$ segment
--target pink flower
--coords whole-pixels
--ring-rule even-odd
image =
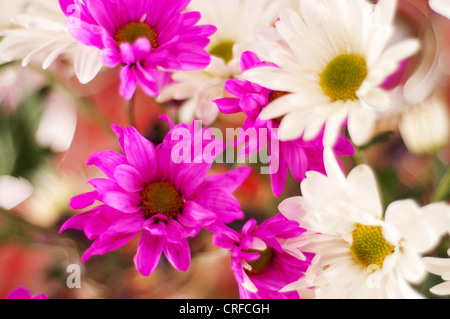
[[[154,271],[163,251],[171,264],[180,271],[187,271],[191,258],[187,237],[195,237],[201,228],[213,229],[243,217],[240,205],[233,193],[250,174],[250,167],[242,167],[225,173],[206,176],[211,166],[212,160],[206,156],[200,157],[193,152],[190,156],[191,161],[176,163],[172,158],[176,148],[180,143],[175,133],[184,132],[206,135],[208,128],[199,129],[181,123],[175,127],[172,123],[171,129],[161,144],[156,147],[133,127],[124,128],[113,124],[113,130],[117,135],[124,154],[113,151],[102,151],[92,154],[88,160],[88,165],[95,165],[105,173],[106,178],[95,178],[88,181],[96,190],[73,197],[70,206],[74,209],[84,209],[98,201],[102,204],[72,217],[62,226],[61,231],[70,228],[83,230],[88,238],[95,241],[82,257],[83,263],[93,255],[101,255],[120,247],[142,232],[134,260],[137,270],[144,275],[149,275]],[[223,151],[224,142],[213,139],[208,141],[194,138],[188,140],[192,149],[203,151],[212,145]]]
[[[18,287],[7,295],[5,299],[48,299],[47,295],[45,294],[39,294],[32,297],[30,291],[27,289],[23,287]]]
[[[232,259],[231,264],[232,269],[239,286],[240,298],[245,299],[296,299],[300,297],[296,291],[278,292],[285,286],[303,277],[309,266],[314,255],[310,253],[302,253],[296,241],[305,230],[299,227],[298,223],[287,220],[283,215],[278,214],[257,226],[254,219],[247,221],[240,234],[233,230],[224,228],[214,233],[213,240],[216,245],[230,250]]]
[[[209,43],[209,38],[217,29],[212,25],[195,25],[201,17],[199,12],[188,12],[182,13],[190,1],[184,0],[161,1],[155,0],[90,0],[86,1],[76,0],[60,0],[60,6],[67,18],[66,23],[69,31],[73,37],[85,45],[98,47],[102,51],[102,60],[105,65],[112,68],[121,65],[121,82],[120,95],[127,99],[131,99],[138,84],[148,96],[156,97],[159,93],[157,85],[160,75],[160,68],[168,70],[189,71],[202,69],[210,63],[210,56],[204,49]]]
[[[304,179],[306,171],[311,170],[325,173],[323,161],[323,139],[324,127],[318,137],[306,142],[302,137],[291,141],[281,141],[278,136],[278,129],[281,119],[265,120],[260,120],[261,111],[273,100],[283,96],[286,92],[273,91],[251,82],[233,79],[226,82],[225,87],[226,91],[236,97],[227,97],[213,101],[218,105],[220,112],[227,114],[242,112],[247,116],[244,122],[241,133],[235,144],[240,145],[246,143],[241,153],[242,156],[248,156],[258,152],[267,146],[266,138],[261,136],[261,132],[266,132],[271,141],[279,143],[278,152],[270,153],[271,181],[273,193],[277,196],[282,195],[288,169],[290,170],[294,179],[300,182]],[[270,66],[270,64],[262,61],[252,52],[246,50],[241,57],[241,66],[242,72],[262,66]],[[333,149],[336,155],[349,156],[354,154],[353,144],[341,133]],[[249,130],[253,130],[256,134],[245,134]],[[269,152],[273,147],[269,147]]]

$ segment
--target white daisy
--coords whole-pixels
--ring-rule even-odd
[[[185,101],[180,112],[180,121],[189,122],[195,117],[199,118],[206,124],[212,123],[216,118],[219,112],[218,108],[212,100],[224,97],[224,85],[226,80],[241,77],[240,58],[243,51],[251,48],[251,43],[254,39],[254,30],[259,27],[273,25],[278,15],[279,10],[286,0],[207,0],[193,0],[188,7],[189,10],[201,12],[202,17],[199,24],[211,24],[217,27],[217,32],[211,37],[211,41],[207,49],[212,55],[210,65],[202,71],[186,72],[175,72],[172,77],[175,82],[161,91],[157,101],[162,103],[171,100]]]
[[[328,177],[316,172],[308,172],[306,178],[301,185],[302,196],[287,199],[280,204],[280,212],[288,218],[298,221],[303,228],[307,229],[305,244],[310,247],[306,250],[316,254],[310,273],[302,280],[283,289],[288,290],[314,286],[316,298],[417,298],[422,297],[409,285],[421,282],[426,274],[426,268],[421,259],[425,253],[433,250],[448,231],[450,223],[450,206],[445,203],[434,203],[420,208],[413,200],[401,200],[391,203],[384,214],[375,177],[371,169],[366,165],[357,166],[345,177],[331,152],[328,148],[325,152],[326,170]]]
[[[301,1],[301,16],[289,9],[283,9],[275,28],[266,28],[257,33],[258,40],[255,44],[255,52],[261,59],[275,63],[280,69],[267,67],[255,68],[244,73],[245,79],[273,90],[291,93],[270,103],[261,114],[261,119],[271,119],[284,116],[280,126],[280,139],[285,140],[296,139],[304,133],[304,139],[313,139],[326,123],[325,141],[326,145],[333,145],[343,121],[348,117],[348,127],[351,138],[355,144],[363,144],[370,136],[376,111],[383,110],[389,103],[389,96],[378,86],[398,68],[399,62],[415,53],[420,47],[418,40],[409,39],[387,48],[386,47],[394,31],[393,21],[396,10],[396,1],[388,0],[380,0],[375,6],[365,0],[350,0],[346,1],[328,0]]]
[[[439,276],[445,281],[435,286],[430,289],[431,292],[437,295],[450,295],[450,258],[425,257],[422,259],[426,266],[428,271]],[[450,257],[450,249],[446,252]]]
[[[22,13],[10,18],[12,27],[0,30],[0,36],[4,38],[0,41],[0,62],[8,62],[22,60],[22,65],[26,66],[32,61],[42,64],[42,69],[48,69],[57,58],[63,55],[73,61],[75,72],[81,83],[86,83],[91,81],[98,73],[102,66],[100,55],[100,50],[94,47],[88,47],[81,44],[72,37],[67,31],[65,22],[66,18],[59,5],[59,0],[29,0]]]
[[[446,146],[450,141],[450,117],[444,97],[435,95],[422,102],[408,107],[403,113],[399,123],[399,127],[402,138],[410,152],[420,155],[425,154],[432,154]]]
[[[429,4],[432,9],[436,12],[444,16],[449,19],[450,19],[450,1],[446,0],[429,0]]]

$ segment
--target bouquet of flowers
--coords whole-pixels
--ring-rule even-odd
[[[68,299],[99,298],[174,299],[199,298],[272,299],[447,298],[450,294],[450,112],[450,3],[446,0],[33,0],[0,2],[0,261],[0,297]]]

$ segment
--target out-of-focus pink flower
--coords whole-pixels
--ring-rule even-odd
[[[31,294],[29,290],[23,287],[18,287],[18,288],[9,293],[6,297],[6,299],[48,299],[48,298],[46,294],[40,294],[33,296]]]
[[[243,226],[241,234],[231,229],[221,229],[214,234],[213,240],[216,245],[230,250],[232,259],[231,266],[239,287],[240,297],[247,299],[295,299],[300,297],[297,291],[279,292],[283,287],[300,279],[306,273],[314,254],[302,253],[297,240],[305,230],[300,228],[298,223],[287,220],[283,215],[278,214],[257,226],[255,219],[250,220]]]

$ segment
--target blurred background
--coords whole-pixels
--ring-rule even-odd
[[[91,244],[81,231],[68,230],[59,235],[61,224],[78,212],[70,209],[68,203],[74,195],[91,190],[86,180],[101,175],[98,169],[86,165],[86,160],[92,152],[100,150],[120,150],[116,137],[110,130],[110,123],[129,125],[127,103],[118,95],[119,79],[117,70],[103,69],[90,84],[80,84],[67,61],[59,58],[48,70],[42,70],[41,65],[30,63],[24,68],[19,60],[0,64],[0,299],[19,286],[25,286],[34,294],[45,293],[51,298],[240,298],[230,266],[230,259],[226,251],[212,245],[210,232],[202,232],[190,241],[193,259],[191,266],[186,273],[175,271],[162,256],[158,269],[149,277],[142,276],[135,269],[133,262],[138,238],[119,249],[102,256],[93,256],[87,263],[81,263],[80,256]],[[357,148],[354,157],[341,159],[347,172],[360,163],[368,163],[376,172],[385,206],[396,199],[413,198],[422,204],[450,199],[449,144],[450,79],[450,21],[430,9],[426,0],[400,0],[397,18],[398,31],[393,41],[412,35],[421,39],[423,44],[421,52],[403,65],[401,70],[384,84],[391,92],[394,105],[392,112],[380,116],[370,144]],[[253,173],[236,193],[246,215],[245,219],[231,224],[238,232],[247,219],[252,218],[262,221],[276,214],[278,204],[287,197],[300,195],[299,183],[289,176],[283,194],[279,197],[273,196],[268,176],[259,174],[258,164],[249,164],[254,166]],[[176,120],[178,103],[158,104],[138,90],[135,102],[134,114],[138,130],[157,145],[168,130],[167,124],[157,118],[161,114],[166,114]],[[24,12],[26,2],[0,0],[0,30],[15,27],[10,21],[11,17]],[[223,129],[242,127],[242,115],[221,115],[212,126]],[[70,274],[66,268],[72,264],[79,265],[81,270],[81,288],[68,289],[66,281]],[[438,298],[427,290],[441,281],[440,277],[431,275],[416,289],[427,297]],[[447,257],[450,241],[448,237],[428,256]],[[215,164],[212,172],[221,172],[231,168],[233,164]]]

